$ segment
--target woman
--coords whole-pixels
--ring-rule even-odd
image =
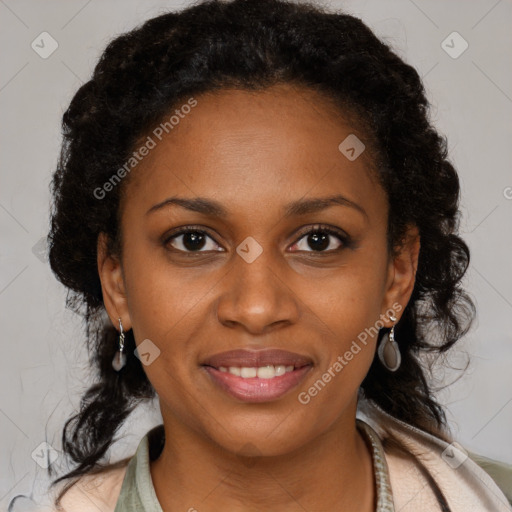
[[[56,505],[60,510],[157,511],[302,511],[511,510],[501,489],[450,437],[443,409],[430,391],[428,372],[435,356],[447,352],[470,327],[475,307],[459,284],[469,264],[469,250],[458,234],[458,175],[447,158],[446,142],[428,122],[428,105],[419,75],[356,18],[278,0],[199,3],[178,13],[167,13],[112,41],[103,54],[90,81],[79,89],[63,119],[65,141],[53,183],[54,205],[49,240],[51,269],[74,294],[70,304],[85,314],[98,380],[83,399],[81,410],[64,427],[62,448],[76,467],[55,481]],[[135,405],[157,394],[164,423],[144,435],[134,456],[105,468],[104,456]]]

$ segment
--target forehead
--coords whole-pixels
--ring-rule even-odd
[[[172,129],[168,123],[166,130],[156,128],[146,134],[153,139],[154,146],[132,172],[126,196],[148,207],[171,195],[214,197],[220,201],[242,206],[252,201],[261,207],[261,201],[292,200],[309,193],[320,194],[343,191],[355,201],[361,200],[361,196],[368,193],[382,193],[372,175],[372,161],[370,152],[365,149],[356,159],[349,159],[344,152],[347,139],[352,147],[359,142],[364,144],[365,137],[334,104],[321,94],[309,89],[288,85],[281,85],[259,91],[230,89],[194,96],[195,106],[181,109],[179,103],[163,120],[164,124],[174,115]],[[190,104],[185,98],[183,105]]]

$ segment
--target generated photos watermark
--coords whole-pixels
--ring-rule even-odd
[[[94,189],[93,194],[96,199],[101,200],[105,198],[108,192],[112,191],[121,181],[128,174],[156,147],[158,143],[163,139],[164,135],[169,133],[191,112],[192,108],[198,104],[197,100],[192,97],[178,109],[175,109],[175,114],[171,115],[168,120],[160,123],[152,132],[138,149],[133,152],[131,157],[100,187]]]
[[[376,321],[373,326],[365,328],[362,332],[358,334],[357,339],[352,341],[349,349],[345,351],[343,355],[339,355],[334,363],[322,375],[313,385],[309,387],[307,391],[303,391],[298,394],[298,400],[301,404],[306,405],[310,402],[312,398],[318,395],[333,378],[337,376],[362,349],[361,345],[366,346],[369,337],[375,337],[378,333],[385,325],[383,320],[399,313],[402,309],[402,305],[396,302],[384,314],[381,314],[379,320]]]

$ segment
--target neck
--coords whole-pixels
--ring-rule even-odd
[[[283,512],[311,510],[324,510],[374,512],[376,499],[371,454],[363,436],[356,427],[355,416],[357,400],[320,436],[291,453],[275,456],[249,456],[250,447],[246,447],[248,455],[242,456],[227,450],[179,422],[163,410],[165,434],[165,445],[159,458],[151,463],[151,474],[156,493],[163,510],[169,512],[197,509],[201,512],[212,512],[225,509],[231,512],[244,512],[277,509]]]

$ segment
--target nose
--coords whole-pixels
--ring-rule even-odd
[[[238,255],[234,256],[233,266],[224,279],[221,294],[217,301],[217,318],[226,327],[242,329],[252,334],[264,334],[277,327],[296,323],[299,316],[299,301],[297,296],[286,282],[284,267],[276,263],[269,251],[263,251],[257,259],[250,263]]]

